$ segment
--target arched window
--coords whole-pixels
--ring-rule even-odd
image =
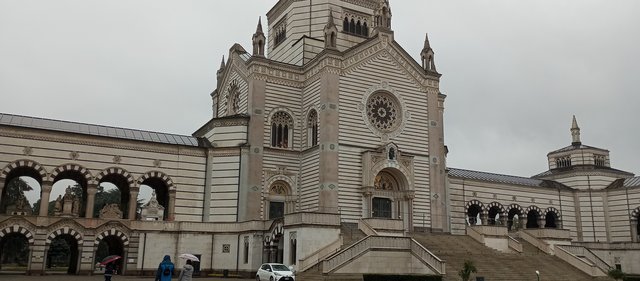
[[[347,17],[346,16],[343,22],[343,31],[348,32],[349,32],[349,21]]]
[[[316,111],[315,110],[311,110],[308,117],[307,122],[307,143],[308,147],[312,147],[318,145],[318,116]]]
[[[351,33],[355,33],[356,31],[356,24],[354,19],[351,19],[350,24],[349,32]]]
[[[527,221],[526,228],[529,229],[539,228],[540,227],[538,223],[539,218],[540,214],[535,210],[530,210],[527,214]]]
[[[368,27],[366,22],[364,22],[363,25],[362,31],[363,31],[362,35],[366,37],[370,36],[369,35],[369,32]]]
[[[271,146],[279,148],[289,148],[292,146],[293,136],[293,120],[289,114],[281,111],[274,114],[271,121]]]
[[[360,21],[358,20],[356,24],[356,29],[355,33],[359,35],[362,35],[362,25]]]

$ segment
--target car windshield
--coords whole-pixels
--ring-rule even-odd
[[[276,264],[272,265],[273,270],[276,271],[290,271],[290,270],[287,266],[280,264]]]

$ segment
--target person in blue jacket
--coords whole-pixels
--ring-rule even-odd
[[[165,255],[162,262],[159,265],[156,275],[155,281],[171,281],[172,276],[174,272],[174,264],[172,263],[169,255]]]

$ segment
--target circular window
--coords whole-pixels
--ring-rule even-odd
[[[371,95],[366,104],[366,111],[369,121],[373,127],[383,132],[391,132],[396,129],[401,121],[401,110],[398,102],[394,97],[389,94],[381,92]]]

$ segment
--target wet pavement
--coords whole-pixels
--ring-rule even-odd
[[[78,275],[56,275],[36,276],[16,275],[12,275],[0,274],[0,281],[70,281],[101,281],[105,278],[101,275],[86,276]],[[120,276],[116,275],[112,277],[112,281],[152,281],[155,279],[152,277]],[[256,280],[250,279],[222,278],[217,278],[211,277],[209,278],[193,278],[193,280],[198,281],[254,281]],[[177,280],[176,276],[173,280]]]

